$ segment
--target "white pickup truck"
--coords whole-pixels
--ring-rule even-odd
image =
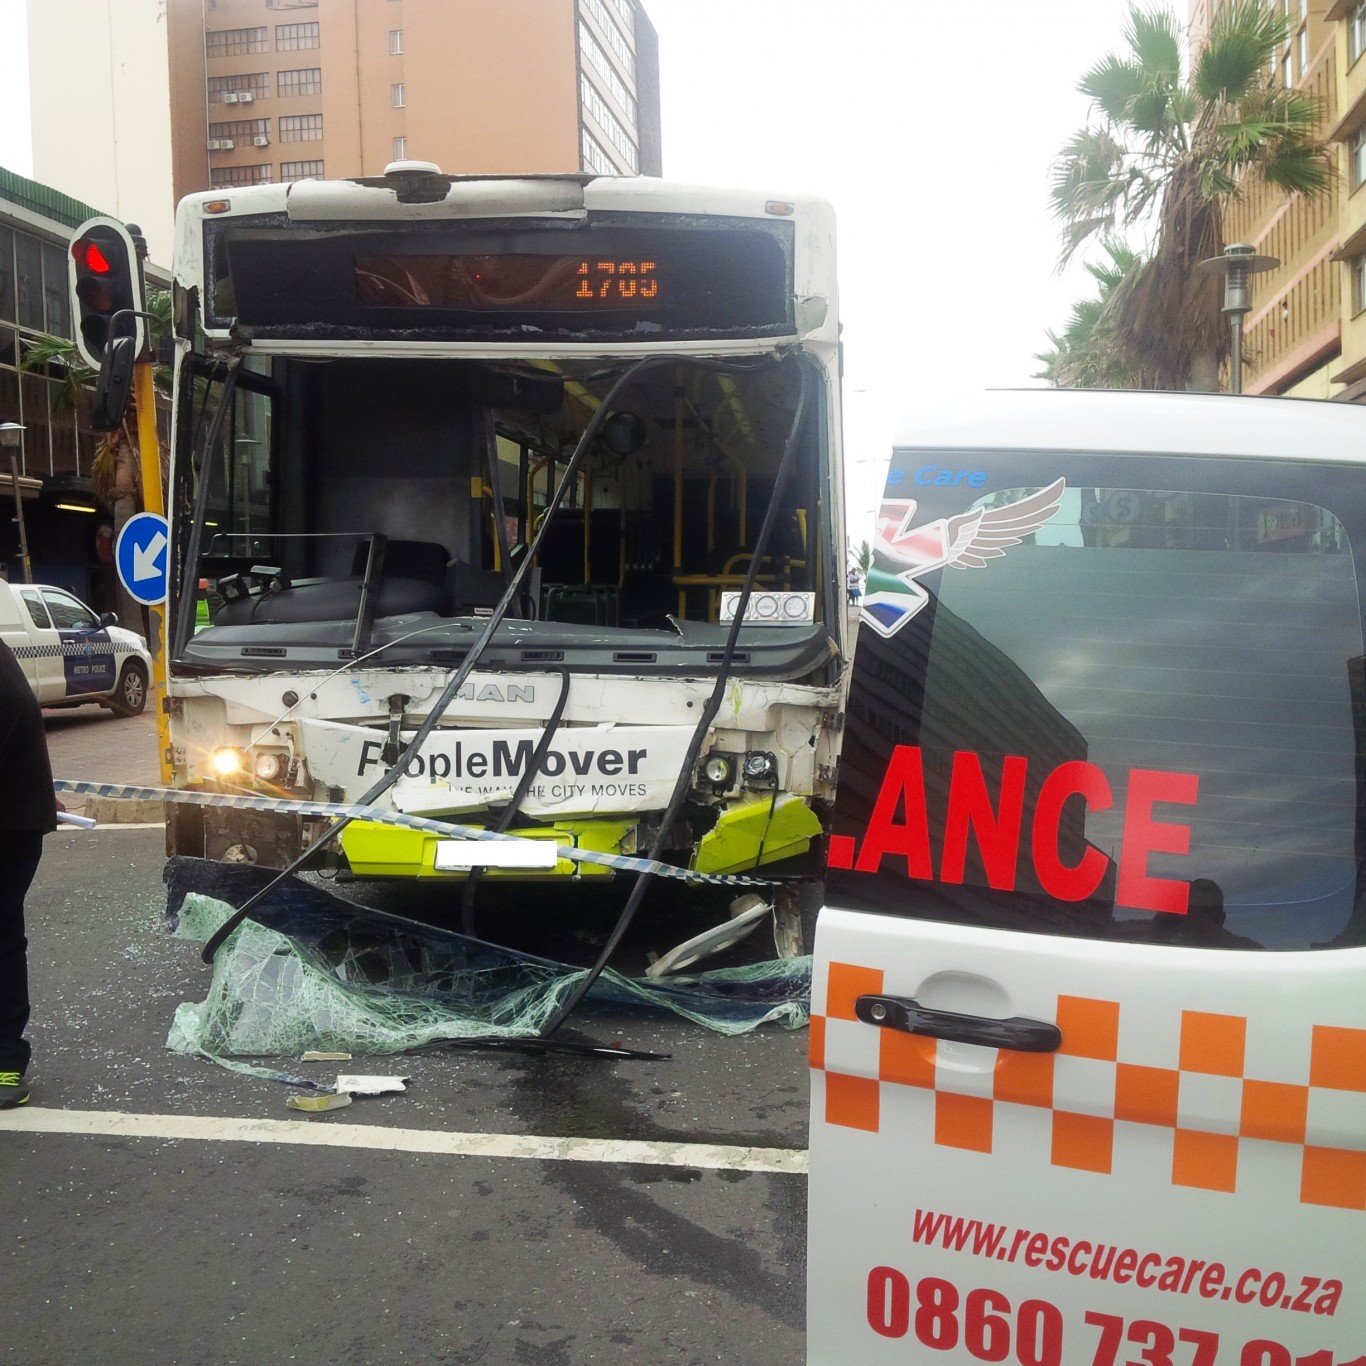
[[[141,635],[117,626],[114,614],[99,616],[67,591],[57,587],[0,581],[0,637],[13,650],[41,706],[70,706],[93,701],[125,716],[140,714],[146,705],[152,660]]]

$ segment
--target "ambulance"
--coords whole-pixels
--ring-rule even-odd
[[[1350,404],[1204,395],[1040,390],[990,394],[942,419],[921,417],[894,445],[859,624],[815,955],[812,1004],[808,1366],[1002,1362],[1028,1366],[1366,1366],[1366,649],[1358,552],[1366,553],[1366,413]]]

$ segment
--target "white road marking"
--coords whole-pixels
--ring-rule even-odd
[[[460,1156],[594,1162],[805,1175],[808,1161],[806,1150],[748,1147],[697,1143],[587,1139],[397,1128],[324,1119],[276,1120],[71,1110],[27,1107],[0,1114],[0,1133],[39,1133],[324,1146]]]

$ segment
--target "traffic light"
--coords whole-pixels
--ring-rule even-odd
[[[141,278],[131,237],[123,225],[109,218],[94,218],[84,223],[71,241],[70,284],[73,317],[78,320],[75,340],[79,351],[94,369],[101,367],[113,338],[131,338],[135,352],[142,351],[144,332],[142,319],[136,314],[143,309]]]

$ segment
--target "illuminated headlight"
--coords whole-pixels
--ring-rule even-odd
[[[254,770],[256,778],[265,782],[272,783],[278,780],[284,771],[285,767],[285,761],[282,755],[271,752],[260,752],[255,755],[254,762]]]
[[[211,758],[211,765],[214,772],[221,777],[227,777],[242,772],[244,767],[244,756],[240,750],[230,747],[223,747],[214,751]]]
[[[716,790],[727,790],[733,784],[735,771],[735,761],[732,756],[720,753],[714,753],[705,760],[703,767],[703,776]]]
[[[775,778],[777,769],[776,761],[773,755],[766,752],[754,751],[746,755],[743,768],[744,778],[747,783],[769,783]]]

